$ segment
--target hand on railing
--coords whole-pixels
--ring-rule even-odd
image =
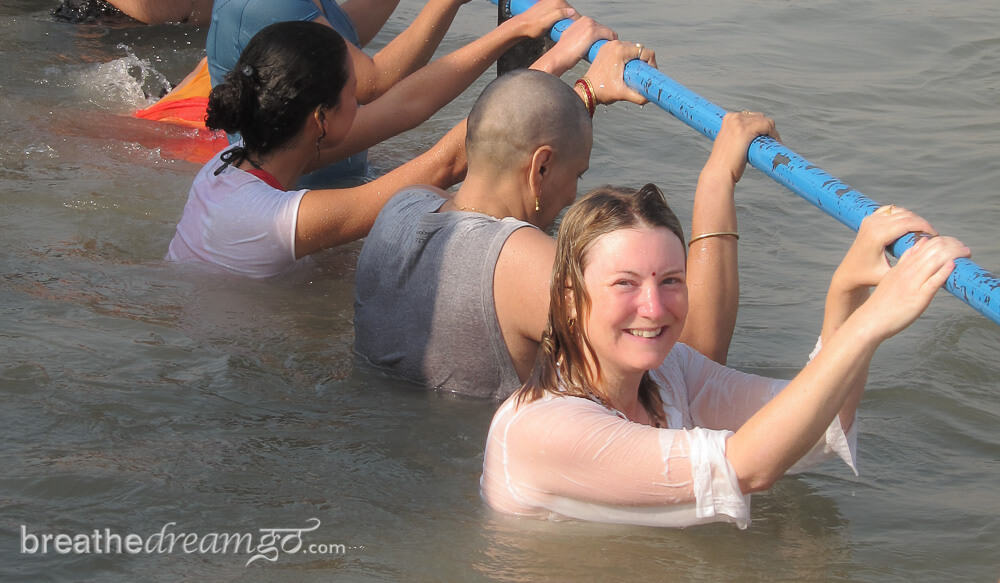
[[[585,75],[593,85],[596,101],[601,104],[609,104],[618,101],[627,101],[642,105],[647,103],[647,99],[642,95],[626,85],[623,78],[625,64],[636,59],[643,61],[656,68],[655,52],[639,43],[631,43],[618,40],[608,42],[601,47],[596,57]]]
[[[930,238],[922,238],[911,248],[904,253],[895,266],[889,269],[867,301],[854,314],[868,318],[872,334],[881,339],[891,337],[912,323],[928,306],[936,293],[943,285],[955,267],[954,259],[971,256],[971,251],[962,242],[952,237],[938,236]]]
[[[532,64],[531,68],[560,76],[585,57],[593,44],[601,40],[617,40],[617,34],[611,29],[601,24],[589,17],[579,17],[562,34],[558,42],[548,51]]]
[[[577,11],[564,0],[541,0],[522,13],[514,16],[505,23],[516,24],[525,36],[529,38],[537,38],[548,33],[555,23],[566,18],[579,18]]]
[[[704,168],[709,169],[717,169],[729,172],[735,185],[741,178],[747,165],[747,153],[751,142],[759,136],[768,135],[776,139],[780,140],[774,120],[759,112],[728,112],[723,118],[722,125],[713,145],[712,152]]]

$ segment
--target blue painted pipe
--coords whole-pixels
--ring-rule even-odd
[[[750,164],[857,232],[863,218],[882,206],[818,167],[769,136],[760,136],[751,143],[748,154]],[[641,93],[649,100],[713,141],[720,129],[725,110],[708,101],[642,61],[632,60],[624,68],[624,80],[628,86]],[[1000,325],[1000,279],[968,259],[960,258],[945,285],[947,290],[996,323]],[[897,258],[919,239],[915,234],[907,234],[887,248]],[[535,0],[510,0],[509,9],[512,15],[520,14],[535,4]],[[556,42],[573,21],[565,19],[556,23],[550,31],[551,38]],[[587,60],[592,61],[606,41],[595,42],[588,52]]]

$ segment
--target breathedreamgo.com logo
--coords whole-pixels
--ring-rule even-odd
[[[317,518],[311,518],[306,521],[312,525],[301,528],[261,528],[255,533],[201,533],[179,531],[176,522],[167,522],[158,532],[145,536],[134,533],[121,534],[108,528],[94,530],[88,533],[29,533],[26,525],[20,525],[20,551],[22,555],[73,554],[131,555],[150,554],[222,554],[249,555],[245,567],[261,560],[274,563],[283,555],[304,554],[343,555],[348,551],[344,544],[306,543],[303,535],[317,530],[322,522]]]

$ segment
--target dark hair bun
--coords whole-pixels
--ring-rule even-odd
[[[246,121],[252,119],[256,104],[252,79],[240,71],[231,71],[226,77],[224,82],[218,85],[211,90],[207,107],[206,126],[212,129],[223,130],[229,133],[239,133]]]
[[[238,61],[222,82],[210,92],[205,124],[210,128],[240,134],[248,150],[258,155],[264,154],[289,142],[303,126],[304,121],[318,106],[333,107],[339,103],[339,95],[349,78],[346,44],[342,37],[330,27],[316,22],[290,21],[272,24],[259,31],[245,47]]]

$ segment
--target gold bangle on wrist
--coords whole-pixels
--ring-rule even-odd
[[[735,238],[735,240],[739,240],[739,234],[734,231],[721,231],[719,232],[714,232],[706,233],[692,237],[687,244],[690,246],[695,242],[699,240],[712,237],[731,236]]]
[[[585,76],[579,78],[585,83],[589,90],[589,91],[593,98],[594,108],[596,111],[596,107],[599,103],[597,96],[596,91],[591,81]]]
[[[594,116],[597,104],[596,93],[592,84],[586,76],[585,76],[578,79],[573,86],[580,85],[585,95],[585,105],[591,118]]]

